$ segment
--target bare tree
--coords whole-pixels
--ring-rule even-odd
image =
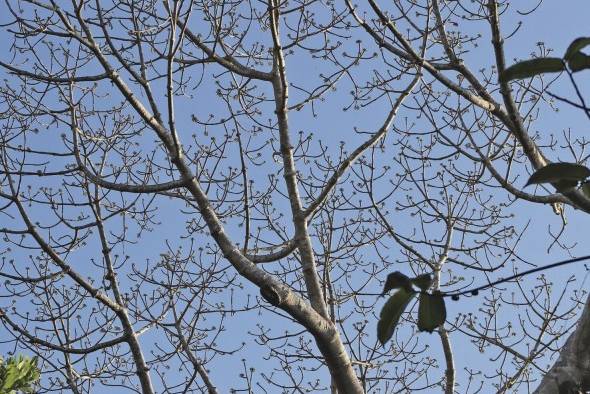
[[[461,392],[525,392],[555,384],[583,385],[588,374],[589,315],[582,273],[556,284],[546,276],[494,286],[484,295],[452,304],[447,322],[430,337],[414,329],[415,305],[407,312],[392,342],[382,347],[374,333],[383,281],[390,271],[434,274],[433,289],[447,291],[509,275],[531,264],[519,245],[527,236],[528,220],[518,212],[546,212],[550,204],[556,214],[542,220],[548,251],[577,253],[565,228],[567,207],[574,207],[573,217],[590,212],[590,201],[581,190],[522,190],[528,174],[551,161],[586,162],[584,132],[567,132],[556,138],[536,132],[547,114],[559,109],[588,113],[586,104],[558,96],[576,79],[539,77],[517,82],[499,82],[506,65],[505,40],[516,36],[500,22],[523,10],[495,1],[393,0],[386,6],[373,1],[323,1],[95,0],[6,0],[0,68],[7,74],[0,88],[1,106],[0,175],[1,255],[3,350],[32,352],[42,360],[41,392],[103,392],[108,386],[124,392],[337,392],[342,393],[430,391]],[[546,373],[566,334],[572,333],[556,366],[570,374]],[[489,357],[483,366],[465,359],[478,351]],[[550,51],[540,43],[539,57]]]

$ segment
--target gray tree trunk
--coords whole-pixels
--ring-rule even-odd
[[[590,296],[586,303],[581,317],[575,330],[569,337],[563,347],[556,362],[546,374],[534,394],[554,394],[585,393],[590,392]]]

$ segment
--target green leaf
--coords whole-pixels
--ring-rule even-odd
[[[440,293],[429,294],[427,293],[423,293],[420,295],[418,315],[418,327],[419,331],[425,331],[432,332],[446,321],[446,308],[444,300]]]
[[[431,274],[423,274],[411,279],[412,284],[424,291],[425,291],[431,286],[433,282],[433,278]]]
[[[382,308],[380,315],[380,319],[377,326],[377,333],[379,341],[383,345],[391,338],[402,314],[410,301],[417,294],[413,290],[404,288],[402,288],[392,295]]]
[[[389,274],[385,282],[383,291],[381,295],[387,294],[390,290],[395,289],[402,288],[402,287],[408,290],[411,290],[411,282],[409,277],[398,271]]]
[[[570,187],[574,187],[578,182],[583,180],[590,176],[590,169],[582,165],[571,163],[551,163],[533,173],[527,182],[525,187],[532,184],[551,183],[557,184],[558,189],[564,189]]]
[[[500,78],[503,82],[507,82],[511,80],[530,78],[543,73],[564,71],[565,67],[562,59],[558,58],[536,58],[529,60],[523,61],[515,64],[506,69],[502,74]]]
[[[16,366],[15,367],[8,369],[5,377],[3,382],[2,389],[6,390],[10,390],[14,388],[16,386],[15,382],[16,383],[20,376],[20,372]]]
[[[37,364],[37,357],[31,359],[27,357],[19,356],[17,357],[11,357],[4,362],[0,358],[0,393],[13,393],[17,391],[24,393],[34,393],[34,384],[39,380],[40,374]]]
[[[579,53],[581,49],[585,48],[586,46],[590,45],[590,37],[580,37],[572,41],[572,42],[568,47],[564,56],[564,60],[569,61],[575,54]]]
[[[563,180],[562,180],[555,183],[555,188],[556,186],[557,191],[563,193],[571,191],[577,187],[578,183],[577,181]]]
[[[568,62],[568,66],[572,72],[576,72],[581,71],[581,70],[590,68],[590,56],[580,52],[576,52],[578,53],[573,54],[571,58]]]

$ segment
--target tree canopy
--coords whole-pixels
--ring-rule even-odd
[[[558,49],[528,36],[526,29],[547,21],[547,3],[488,0],[358,0],[230,0],[71,0],[7,0],[1,21],[0,144],[0,311],[2,350],[36,354],[40,371],[39,392],[115,392],[166,393],[266,392],[271,393],[514,392],[586,390],[590,387],[590,318],[585,265],[578,263],[524,277],[519,274],[547,263],[587,254],[584,225],[590,211],[587,152],[590,109],[584,100],[589,39],[573,25],[559,28],[566,37]],[[588,5],[571,5],[571,19]]]

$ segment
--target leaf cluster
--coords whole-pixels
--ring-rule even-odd
[[[581,51],[590,44],[590,37],[581,37],[574,40],[568,47],[563,58],[551,57],[543,57],[526,60],[516,63],[505,70],[500,77],[501,81],[508,82],[512,80],[530,78],[541,74],[548,73],[561,72],[566,70],[566,65],[572,72],[576,72],[590,68],[590,56]]]
[[[16,357],[11,357],[6,360],[0,359],[0,394],[14,394],[18,392],[25,393],[33,393],[35,383],[40,379],[40,373],[37,364],[37,357],[30,358],[25,356],[20,355]]]
[[[391,290],[397,290],[387,301],[381,310],[380,317],[377,327],[377,331],[379,342],[383,345],[391,338],[400,319],[403,313],[412,299],[419,294],[418,320],[417,325],[419,331],[433,332],[438,327],[445,323],[446,317],[446,308],[444,299],[441,293],[437,291],[430,293],[426,292],[431,286],[433,282],[432,275],[428,274],[421,275],[411,278],[400,272],[396,271],[388,275],[384,287],[382,295],[386,294]]]
[[[525,186],[533,184],[551,183],[556,187],[558,191],[563,192],[576,188],[581,181],[582,183],[582,191],[590,198],[588,183],[583,182],[590,176],[590,169],[582,165],[574,163],[567,163],[562,162],[558,163],[551,163],[539,169],[531,175]]]

